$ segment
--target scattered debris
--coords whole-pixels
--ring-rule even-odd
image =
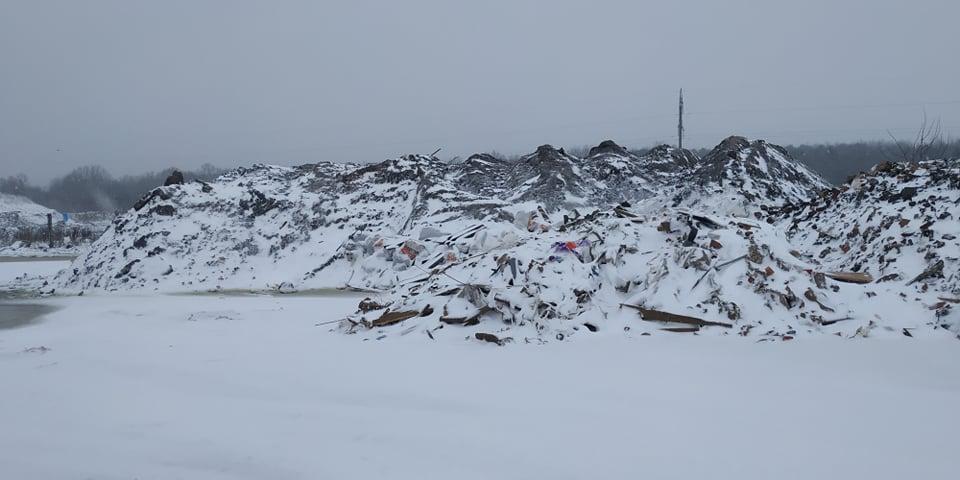
[[[700,331],[700,327],[666,327],[659,330],[664,331],[678,333],[695,333]]]
[[[509,337],[500,338],[493,334],[481,332],[476,332],[474,337],[478,340],[496,344],[497,346],[502,346],[513,339]]]
[[[370,323],[371,328],[389,326],[420,315],[420,311],[402,311],[392,312],[386,311],[379,318],[371,322]]]
[[[40,346],[26,348],[20,353],[32,353],[43,354],[47,353],[53,349],[42,345]]]
[[[908,282],[907,285],[913,284],[917,282],[933,278],[939,278],[943,276],[944,262],[942,259],[940,259],[921,273]]]
[[[178,185],[182,185],[184,182],[184,177],[182,173],[178,170],[174,170],[165,180],[163,186]]]

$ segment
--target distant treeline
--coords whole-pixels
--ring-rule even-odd
[[[64,176],[55,179],[46,187],[39,187],[30,184],[26,176],[22,175],[0,178],[0,192],[21,195],[49,208],[64,212],[106,211],[124,210],[130,207],[146,192],[162,184],[174,169],[170,168],[165,170],[139,175],[131,175],[115,178],[107,170],[100,166],[84,166],[74,170]],[[227,171],[207,164],[194,171],[182,171],[187,181],[195,180],[210,181]]]
[[[903,161],[904,152],[893,142],[860,142],[828,145],[790,145],[785,147],[794,158],[803,162],[833,184],[842,184],[851,176],[869,169],[876,164],[885,161]],[[960,158],[960,140],[939,142],[927,156],[932,159],[937,158]]]

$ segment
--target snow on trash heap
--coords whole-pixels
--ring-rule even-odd
[[[549,231],[521,232],[519,239],[481,227],[423,245],[427,260],[387,294],[365,301],[357,314],[340,322],[342,331],[376,339],[420,333],[429,337],[473,338],[502,344],[509,341],[542,342],[607,332],[624,332],[629,335],[684,333],[738,335],[763,340],[789,340],[799,335],[826,333],[845,336],[912,335],[915,330],[932,330],[936,319],[922,302],[904,302],[863,281],[862,276],[826,271],[796,255],[780,227],[733,217],[706,218],[681,209],[642,215],[623,205],[611,210],[591,212],[588,220],[569,219]],[[483,234],[510,241],[484,242],[488,247],[476,252],[474,239]],[[474,253],[451,263],[445,253],[462,249]]]
[[[916,336],[956,331],[956,218],[944,216],[958,197],[954,161],[913,167],[913,176],[865,173],[860,183],[833,189],[777,146],[731,136],[702,159],[689,152],[661,146],[640,157],[606,141],[582,159],[547,145],[513,163],[483,154],[452,165],[427,156],[409,156],[366,166],[319,164],[293,168],[262,166],[238,170],[211,183],[163,186],[148,194],[52,283],[59,292],[149,290],[162,292],[235,289],[289,291],[334,287],[371,291],[353,316],[317,322],[366,339],[415,336],[493,342],[546,342],[613,333],[632,336],[672,334],[739,335],[758,340],[787,340],[809,334]],[[860,243],[839,244],[838,230],[869,211],[894,208],[916,217],[917,237],[903,242],[922,249],[902,263],[878,256],[888,237],[862,234]],[[916,196],[883,194],[905,180],[918,191],[938,194],[933,211]],[[936,211],[937,227],[923,220]],[[918,269],[929,273],[916,281]],[[843,256],[855,249],[860,257]]]

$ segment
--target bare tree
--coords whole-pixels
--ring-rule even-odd
[[[912,143],[902,142],[895,137],[889,130],[887,133],[891,138],[897,150],[893,156],[899,161],[910,162],[916,162],[929,159],[942,157],[946,150],[947,144],[943,141],[940,117],[933,121],[929,121],[924,111],[920,127]]]

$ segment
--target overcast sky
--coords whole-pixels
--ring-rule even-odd
[[[24,173],[37,183],[81,165],[101,164],[116,174],[137,173],[173,165],[188,168],[208,163],[226,167],[259,162],[293,164],[321,161],[376,161],[410,152],[428,153],[442,146],[445,157],[494,150],[506,153],[525,153],[544,143],[565,146],[594,144],[608,137],[631,147],[675,141],[677,89],[685,88],[689,146],[711,146],[732,133],[784,143],[884,139],[887,130],[908,137],[925,110],[953,136],[960,134],[960,0],[713,1],[660,2],[620,1],[350,1],[0,0],[0,176]]]

